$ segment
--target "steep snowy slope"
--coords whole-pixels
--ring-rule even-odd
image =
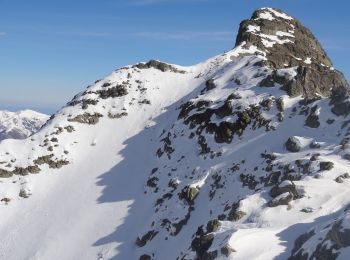
[[[0,141],[4,139],[10,138],[19,139],[23,139],[38,131],[40,128],[49,118],[47,115],[30,110],[25,110],[16,112],[4,111],[0,111]]]
[[[25,140],[4,140],[0,145],[0,217],[0,259],[223,259],[310,259],[319,257],[346,259],[350,257],[349,225],[350,177],[348,170],[350,164],[349,125],[350,102],[348,92],[349,86],[342,74],[333,68],[331,62],[311,32],[293,18],[277,9],[262,8],[254,12],[252,18],[241,23],[235,49],[191,67],[184,67],[151,61],[121,68],[76,96],[63,108],[36,134]]]

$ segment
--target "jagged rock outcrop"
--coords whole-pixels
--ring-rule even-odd
[[[277,83],[282,85],[283,89],[291,96],[303,95],[307,99],[312,99],[316,98],[320,95],[328,97],[337,89],[348,89],[349,86],[343,74],[333,68],[332,63],[326,53],[310,30],[305,27],[296,19],[284,13],[280,10],[272,8],[263,8],[254,12],[250,20],[245,20],[241,23],[236,41],[236,45],[248,49],[253,46],[257,48],[257,53],[263,55],[267,59],[262,62],[273,70],[267,78],[261,82],[261,86],[270,86]],[[288,79],[277,72],[286,68],[296,68],[296,74],[293,79]],[[347,95],[349,90],[346,90]]]

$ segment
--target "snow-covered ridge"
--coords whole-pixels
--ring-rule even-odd
[[[319,70],[328,89],[314,89],[310,82],[302,78],[318,60],[316,51],[310,64],[286,55],[269,55],[278,48],[298,43],[277,43],[267,52],[264,45],[255,46],[248,37],[232,50],[193,66],[184,67],[153,60],[118,69],[78,94],[50,119],[39,132],[24,140],[4,140],[0,145],[0,259],[7,259],[196,259],[285,259],[301,254],[308,260],[317,250],[317,245],[327,245],[322,252],[336,255],[347,259],[349,246],[332,238],[318,243],[319,236],[312,235],[300,244],[298,238],[305,233],[337,227],[335,234],[343,234],[348,226],[348,214],[343,214],[350,202],[349,190],[350,142],[348,119],[350,103],[347,97],[347,82],[334,72]],[[269,12],[277,20],[289,20],[285,15],[261,8],[256,14]],[[265,19],[250,19],[246,25],[259,21],[261,30],[267,26]],[[276,35],[290,37],[287,31],[277,28]],[[258,27],[247,27],[247,33],[258,32]]]
[[[4,111],[0,111],[0,141],[4,139],[10,138],[19,139],[23,139],[29,136],[39,130],[42,125],[48,120],[49,116],[30,110],[24,110],[16,112]]]

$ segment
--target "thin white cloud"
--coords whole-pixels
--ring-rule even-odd
[[[134,33],[130,35],[134,37],[145,38],[164,40],[188,40],[203,39],[207,40],[220,41],[232,39],[233,35],[233,33],[229,31],[209,31],[207,32],[170,32],[172,33],[164,32],[146,32]]]
[[[79,36],[95,37],[101,37],[112,36],[112,33],[106,32],[79,32],[75,34]]]
[[[344,46],[336,45],[325,45],[324,48],[329,51],[349,51],[350,49],[350,48]]]
[[[47,32],[43,32],[46,34],[60,35],[69,36],[88,37],[97,38],[108,37],[113,36],[113,33],[109,32],[89,31],[51,31]]]
[[[128,3],[132,5],[150,5],[162,3],[187,3],[200,2],[204,2],[209,0],[128,0]]]
[[[0,32],[0,36],[5,36],[6,34],[6,32]]]

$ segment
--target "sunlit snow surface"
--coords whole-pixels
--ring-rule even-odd
[[[312,228],[321,229],[334,219],[343,219],[344,228],[349,227],[349,215],[343,211],[350,202],[350,179],[344,179],[341,184],[333,180],[349,170],[349,161],[342,158],[350,150],[342,149],[339,144],[346,133],[341,129],[345,119],[331,113],[328,98],[322,98],[311,105],[318,105],[317,114],[321,123],[316,129],[305,126],[305,116],[299,103],[301,97],[290,98],[277,85],[267,88],[258,84],[271,73],[270,69],[255,65],[265,59],[265,53],[252,46],[246,49],[243,43],[235,49],[191,67],[172,66],[179,72],[163,71],[154,68],[140,69],[131,65],[116,71],[104,79],[92,85],[75,97],[73,101],[98,100],[97,104],[82,108],[82,103],[74,103],[61,109],[38,133],[25,140],[3,140],[0,145],[0,168],[10,170],[31,165],[37,157],[53,154],[52,160],[65,160],[70,163],[59,169],[49,168],[47,164],[40,165],[41,173],[0,179],[0,198],[11,199],[0,204],[0,259],[12,260],[23,259],[136,259],[143,254],[153,255],[154,259],[195,259],[195,253],[191,249],[191,242],[198,228],[224,212],[226,206],[236,202],[245,215],[237,221],[223,220],[208,251],[219,250],[227,242],[236,250],[228,257],[234,259],[286,259],[290,256],[295,239]],[[284,103],[284,119],[281,123],[277,117],[278,110],[274,104],[270,109],[262,110],[262,114],[276,130],[254,129],[250,126],[239,136],[235,135],[231,143],[217,143],[211,133],[203,132],[208,145],[217,154],[212,157],[200,153],[197,137],[190,138],[191,132],[196,132],[178,118],[181,106],[187,102],[211,101],[210,108],[215,109],[223,105],[228,96],[234,93],[242,98],[233,101],[233,108],[243,110],[251,105],[259,105],[263,100],[281,98]],[[266,177],[267,161],[261,154],[274,154],[276,164],[297,170],[296,161],[310,161],[310,156],[319,153],[318,160],[310,162],[309,172],[293,183],[302,196],[286,205],[268,207],[270,187],[259,184],[252,189],[242,185],[240,174],[253,174],[257,179]],[[189,204],[177,195],[187,186],[200,189],[187,222],[175,236],[173,226],[167,227],[163,220],[175,223],[185,218],[189,211]],[[128,94],[120,97],[102,99],[98,92],[122,84],[126,84]],[[82,113],[101,114],[98,123],[89,125],[70,121]],[[290,136],[295,136],[301,143],[300,152],[292,153],[286,150],[284,144]],[[135,244],[136,238],[151,230],[159,233],[142,248]],[[162,147],[168,134],[173,150],[169,155],[157,156],[157,150]],[[234,122],[237,118],[233,115],[221,118],[214,115],[209,120],[217,125],[224,121]],[[291,79],[296,76],[295,68],[277,70],[277,75],[284,75]],[[328,171],[321,171],[320,166],[321,161],[334,163],[334,168]],[[157,177],[157,190],[146,185],[150,175]],[[215,188],[215,194],[211,197],[215,175],[221,176],[221,186]],[[216,87],[209,91],[203,91],[208,79],[213,79]],[[284,44],[276,38],[264,37],[275,44]],[[275,19],[268,11],[261,19]],[[321,145],[316,150],[309,147],[314,141]],[[20,190],[25,190],[29,197],[25,198],[19,196]],[[170,180],[177,185],[176,191],[172,191]],[[349,251],[343,250],[341,256],[349,256]],[[122,115],[117,118],[111,118],[107,115]],[[331,118],[335,121],[331,124],[325,123]],[[251,32],[258,32],[258,28],[251,28]],[[282,181],[281,187],[290,184]],[[189,115],[199,112],[193,109]],[[238,164],[239,170],[232,171]],[[318,242],[316,238],[309,243]],[[219,258],[225,257],[219,253]]]

